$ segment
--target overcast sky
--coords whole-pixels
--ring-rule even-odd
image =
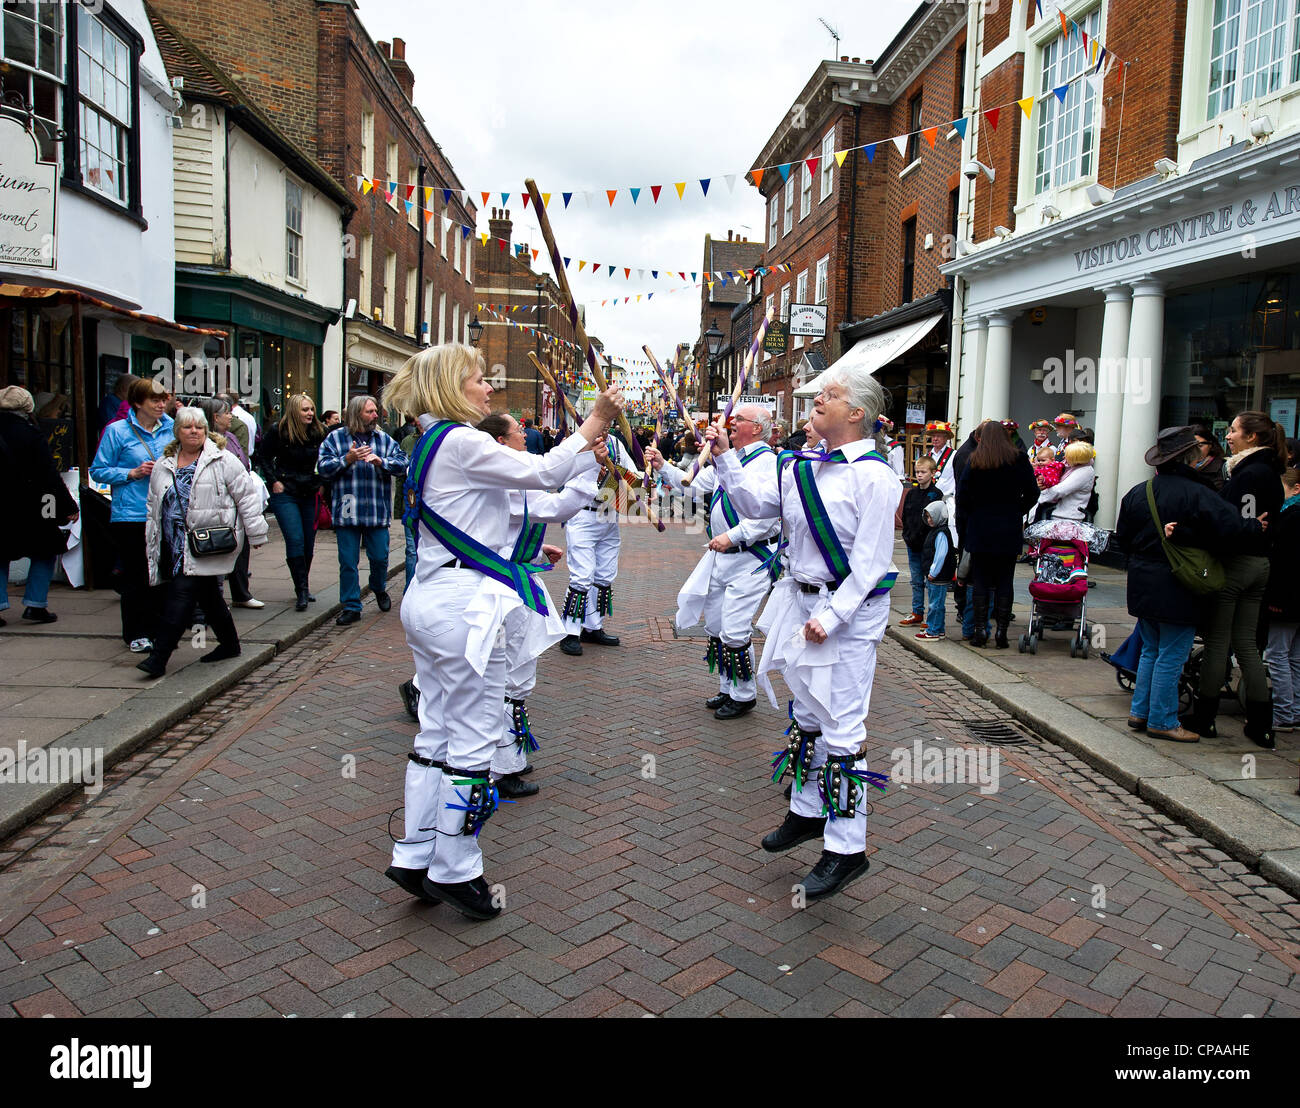
[[[508,0],[504,4],[430,3],[426,0],[362,0],[358,14],[375,40],[403,37],[415,78],[415,102],[470,193],[510,191],[515,240],[543,249],[538,266],[549,268],[535,218],[520,202],[523,179],[532,175],[542,191],[554,193],[549,211],[562,255],[634,268],[631,281],[569,271],[576,299],[587,307],[587,326],[613,356],[637,357],[644,342],[664,361],[679,341],[694,341],[698,332],[699,290],[667,291],[683,282],[652,281],[649,270],[700,271],[705,233],[724,238],[729,229],[756,241],[764,238],[764,208],[757,191],[742,178],[820,61],[837,55],[820,15],[842,36],[838,55],[876,57],[914,9],[910,0],[816,0],[805,9],[789,0],[752,0],[745,4],[690,0],[626,3],[619,0]],[[631,305],[601,308],[600,300],[632,294]],[[673,182],[687,180],[686,201],[678,201]],[[612,209],[603,194],[607,187],[622,189]],[[645,188],[635,208],[626,191],[629,186]],[[563,190],[577,193],[567,212],[559,197]],[[658,205],[651,203],[650,185],[664,185]],[[713,178],[707,199],[701,195],[701,177]],[[724,175],[737,174],[734,192],[728,191]],[[589,209],[582,199],[584,189],[596,194]],[[486,232],[488,213],[481,210],[478,230]],[[635,293],[657,294],[636,304]]]

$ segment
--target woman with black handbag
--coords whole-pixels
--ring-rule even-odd
[[[145,533],[150,585],[167,582],[166,598],[152,652],[136,667],[151,677],[162,676],[171,655],[185,631],[197,602],[202,608],[218,638],[218,647],[200,660],[208,663],[235,657],[240,653],[238,634],[221,592],[220,579],[231,572],[245,540],[256,548],[266,541],[267,525],[260,508],[260,494],[256,484],[235,457],[224,449],[224,439],[209,432],[205,414],[196,407],[181,408],[175,416],[175,439],[151,474],[146,512]]]

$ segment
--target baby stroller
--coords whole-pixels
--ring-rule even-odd
[[[1117,684],[1128,693],[1133,692],[1142,646],[1140,629],[1135,628],[1126,640],[1112,653],[1101,652],[1101,658],[1115,668]],[[1192,710],[1193,697],[1199,685],[1204,643],[1198,638],[1194,643],[1180,673],[1178,683],[1178,701],[1180,716]],[[1228,682],[1223,693],[1224,698],[1235,698],[1242,712],[1246,711],[1244,682],[1239,681],[1235,689]]]
[[[1026,529],[1025,535],[1034,545],[1034,579],[1030,582],[1031,608],[1029,627],[1019,638],[1019,652],[1035,654],[1046,629],[1067,630],[1073,633],[1070,649],[1070,657],[1088,658],[1090,644],[1090,631],[1086,613],[1089,584],[1087,573],[1089,554],[1104,551],[1110,534],[1085,524],[1068,521],[1045,520]]]

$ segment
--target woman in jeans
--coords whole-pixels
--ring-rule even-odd
[[[970,643],[977,648],[987,645],[987,624],[992,593],[997,649],[1008,648],[1007,630],[1012,613],[1015,562],[1023,548],[1023,516],[1038,500],[1039,488],[1028,456],[1012,446],[1007,429],[998,421],[987,420],[979,427],[979,440],[957,482],[956,503],[960,547],[971,555],[974,628]]]
[[[154,647],[137,668],[151,677],[163,676],[169,659],[189,625],[196,603],[200,605],[218,638],[219,646],[201,659],[205,662],[216,662],[240,655],[240,644],[233,620],[221,594],[220,578],[231,571],[241,544],[263,545],[268,530],[260,506],[260,491],[233,454],[224,449],[224,438],[209,433],[205,415],[198,407],[183,407],[176,412],[175,437],[151,475],[146,511],[145,538],[150,585],[167,584],[166,598]],[[236,548],[228,553],[198,555],[193,550],[188,536],[192,530],[211,527],[234,527]]]
[[[314,401],[303,393],[291,396],[278,423],[265,432],[255,460],[270,489],[269,507],[276,517],[285,542],[286,558],[296,592],[296,610],[303,611],[315,598],[309,591],[309,574],[314,551],[316,528],[317,494],[322,482],[316,471],[320,445],[327,432],[316,417]]]
[[[33,418],[34,400],[30,392],[16,385],[0,389],[0,462],[5,466],[5,485],[0,491],[5,529],[0,535],[0,613],[10,608],[7,591],[10,560],[31,559],[24,592],[22,620],[36,624],[53,623],[58,617],[47,609],[48,593],[56,562],[65,549],[67,536],[60,528],[78,519],[79,508],[57,471],[47,438]]]
[[[1171,741],[1197,742],[1199,735],[1178,725],[1178,679],[1189,655],[1203,606],[1202,599],[1183,587],[1174,576],[1155,523],[1157,516],[1170,540],[1222,556],[1262,531],[1259,520],[1245,520],[1213,491],[1208,476],[1195,469],[1201,453],[1192,427],[1163,429],[1144,459],[1157,470],[1151,485],[1157,509],[1153,518],[1145,481],[1131,489],[1122,500],[1115,533],[1120,546],[1128,555],[1127,595],[1129,612],[1137,618],[1143,644],[1128,721],[1130,727]]]
[[[1261,606],[1269,576],[1271,539],[1265,533],[1252,534],[1224,563],[1225,586],[1207,610],[1204,631],[1205,646],[1196,698],[1186,726],[1204,737],[1217,735],[1215,721],[1230,651],[1235,655],[1245,687],[1246,736],[1264,749],[1273,749],[1272,708],[1266,671],[1257,639]],[[1286,437],[1282,428],[1261,411],[1245,411],[1235,418],[1226,437],[1231,454],[1224,466],[1225,483],[1221,495],[1231,509],[1244,520],[1256,520],[1278,516],[1283,498],[1280,478],[1287,461]]]
[[[170,393],[153,378],[136,379],[126,394],[130,409],[125,418],[107,426],[89,472],[94,481],[112,486],[110,528],[119,560],[122,637],[134,654],[152,650],[159,603],[149,584],[145,544],[145,520],[148,489],[152,470],[172,438],[173,421],[165,412]]]

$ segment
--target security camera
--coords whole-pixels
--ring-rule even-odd
[[[966,162],[963,166],[963,175],[970,180],[974,180],[978,178],[980,171],[979,165],[974,162]]]

